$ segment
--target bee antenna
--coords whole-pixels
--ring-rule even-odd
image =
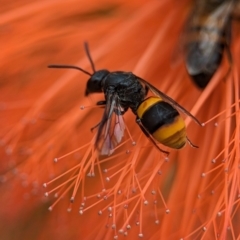
[[[48,68],[66,68],[70,69],[68,68],[80,70],[81,71],[86,74],[90,76],[92,76],[92,74],[85,70],[79,67],[71,65],[59,65],[51,64],[53,65],[48,65]]]
[[[90,54],[89,47],[87,42],[84,42],[84,47],[89,60],[91,64],[92,69],[94,73],[96,72],[94,64]]]

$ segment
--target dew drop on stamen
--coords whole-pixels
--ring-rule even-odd
[[[156,193],[155,189],[154,191],[153,189],[151,192],[152,195],[155,195]]]
[[[144,205],[148,205],[148,201],[146,200],[142,203],[144,203]]]
[[[54,210],[53,209],[51,206],[47,209],[50,211]]]
[[[208,229],[205,227],[203,227],[202,230],[205,231]]]
[[[143,233],[139,233],[138,236],[141,238],[143,238]]]
[[[140,222],[138,221],[134,223],[138,226],[140,225]]]
[[[86,107],[83,105],[81,105],[80,108],[82,110]]]
[[[126,154],[129,154],[130,152],[130,150],[126,150]]]
[[[155,220],[155,224],[158,225],[160,221],[159,220]]]
[[[108,207],[108,211],[111,212],[112,212],[112,207]]]
[[[133,140],[132,145],[135,146],[136,144],[135,140],[134,142]]]
[[[124,230],[123,229],[119,229],[118,233],[119,232],[121,234],[125,233],[124,232]]]
[[[131,225],[129,224],[125,227],[129,230],[131,229]]]
[[[218,217],[222,216],[222,212],[220,210],[217,214]]]
[[[106,177],[106,181],[109,182],[110,180],[110,178],[108,177]]]
[[[121,189],[120,191],[119,189],[117,193],[120,195],[122,193]]]
[[[109,171],[106,169],[104,169],[103,172],[106,173]]]
[[[55,193],[54,196],[54,198],[58,198],[58,193]]]
[[[56,164],[58,162],[58,158],[54,158],[53,162],[54,161]]]
[[[98,211],[98,215],[102,215],[102,211],[100,211],[102,210]]]
[[[132,193],[136,193],[136,188],[132,188]]]
[[[44,195],[46,197],[48,197],[49,196],[48,192],[45,192]]]
[[[124,236],[127,236],[128,234],[128,232],[126,230],[124,233]]]
[[[206,173],[202,173],[201,176],[202,177],[204,178],[206,175]]]
[[[102,198],[105,200],[109,199],[108,198],[106,195]]]
[[[216,163],[216,159],[212,159],[211,163],[212,162],[214,165]]]
[[[115,235],[114,238],[114,240],[117,240],[118,239],[118,235]]]
[[[112,224],[111,228],[114,229],[116,229],[116,224]]]
[[[75,202],[74,201],[74,197],[71,197],[70,200],[71,203]]]
[[[170,210],[168,209],[167,208],[165,212],[168,214],[170,213]]]
[[[217,122],[213,125],[216,127],[218,127],[218,123]]]
[[[69,208],[68,207],[67,212],[71,212],[71,210],[73,209]]]
[[[81,210],[83,209],[79,210],[79,214],[82,215],[83,215],[83,210]]]

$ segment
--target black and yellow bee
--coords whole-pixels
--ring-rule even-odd
[[[96,71],[88,49],[88,46],[85,42],[85,50],[92,66],[93,74],[90,73],[77,66],[65,65],[49,65],[48,68],[71,68],[79,70],[90,76],[90,78],[87,82],[85,94],[86,96],[92,93],[103,92],[106,100],[97,102],[98,105],[105,105],[103,116],[99,124],[97,125],[98,129],[95,144],[101,155],[111,155],[115,147],[120,143],[123,136],[125,127],[123,118],[123,114],[130,108],[136,116],[136,121],[144,133],[154,144],[161,152],[168,154],[168,152],[161,149],[156,142],[160,143],[171,148],[178,149],[182,148],[187,142],[193,147],[197,147],[191,143],[186,134],[186,129],[184,121],[180,115],[176,108],[189,116],[200,125],[202,124],[190,113],[168,96],[143,79],[135,75],[131,72],[126,72],[120,71],[110,72],[104,69]],[[149,89],[155,96],[153,96],[146,98]]]
[[[187,22],[185,34],[185,42],[186,68],[188,73],[199,88],[205,88],[218,68],[221,62],[224,50],[225,48],[226,50],[229,62],[231,65],[231,55],[229,45],[230,45],[231,25],[231,16],[237,0],[197,0]]]

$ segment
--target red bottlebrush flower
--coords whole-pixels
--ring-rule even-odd
[[[4,239],[22,238],[27,239],[80,239],[120,239],[126,236],[132,239],[142,237],[149,239],[238,239],[240,235],[239,228],[239,115],[239,41],[238,22],[232,22],[233,28],[231,51],[233,61],[228,76],[229,64],[225,55],[219,68],[205,89],[201,90],[197,89],[186,72],[181,54],[174,55],[179,43],[180,37],[191,2],[177,3],[170,1],[118,1],[113,3],[105,1],[94,1],[83,3],[74,0],[66,2],[55,1],[28,3],[22,2],[6,5],[1,18],[1,45],[5,46],[1,56],[2,74],[0,103],[1,125],[0,136],[2,162],[0,162],[1,186],[0,236]],[[96,102],[103,99],[103,94],[84,96],[87,79],[86,75],[74,70],[50,70],[46,66],[53,63],[77,65],[91,72],[91,67],[82,47],[85,40],[89,42],[93,59],[97,70],[102,69],[130,71],[151,83],[176,101],[205,123],[203,128],[186,118],[187,133],[192,142],[200,148],[195,149],[188,146],[180,150],[165,149],[170,152],[168,157],[156,149],[135,123],[135,117],[130,110],[124,114],[126,129],[123,139],[111,156],[99,156],[94,146],[95,131],[90,131],[101,119],[103,108],[95,106]]]

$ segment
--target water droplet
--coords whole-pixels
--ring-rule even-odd
[[[83,215],[83,210],[79,210],[79,214],[82,215]]]
[[[217,214],[218,218],[219,217],[223,214],[222,213],[220,210]]]
[[[148,201],[146,200],[142,203],[144,203],[144,205],[148,205]]]
[[[216,163],[216,159],[212,159],[211,163],[212,162],[214,165]]]
[[[141,239],[143,237],[143,233],[139,233],[138,235]]]
[[[123,229],[119,229],[118,233],[119,232],[121,234],[125,233],[124,232],[124,230]]]

